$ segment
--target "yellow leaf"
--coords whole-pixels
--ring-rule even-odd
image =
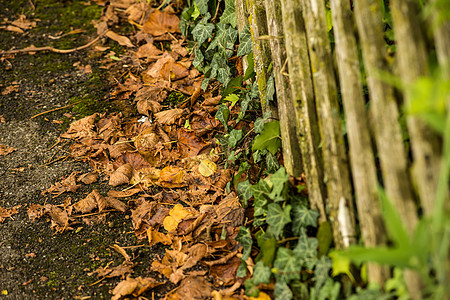
[[[214,174],[217,170],[217,165],[212,161],[207,159],[203,159],[205,160],[202,160],[198,167],[199,173],[205,177],[208,177]]]
[[[270,296],[267,294],[263,292],[260,292],[258,296],[259,297],[250,297],[247,299],[252,300],[271,300]]]
[[[169,213],[169,216],[168,216],[164,219],[163,224],[164,228],[169,232],[172,232],[176,230],[179,223],[185,218],[192,215],[191,213],[184,208],[181,204],[176,204]]]

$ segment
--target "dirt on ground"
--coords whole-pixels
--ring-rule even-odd
[[[117,277],[97,282],[98,278],[92,272],[100,266],[120,264],[125,258],[110,247],[116,244],[122,246],[138,246],[126,250],[136,264],[135,271],[147,267],[143,262],[151,260],[159,251],[139,244],[132,231],[129,217],[119,212],[110,213],[107,222],[94,226],[82,224],[73,231],[57,233],[50,228],[50,220],[44,218],[31,223],[26,210],[33,204],[60,204],[67,196],[42,195],[43,191],[75,171],[81,174],[91,171],[89,165],[83,162],[78,162],[67,156],[67,145],[62,142],[53,147],[70,122],[92,112],[112,111],[115,104],[108,101],[109,88],[104,70],[99,68],[98,57],[88,49],[66,54],[46,52],[16,54],[12,57],[2,56],[0,62],[0,144],[15,150],[7,155],[0,155],[0,208],[7,209],[16,208],[18,212],[0,222],[0,299],[102,299],[111,297],[110,290],[122,279]],[[101,14],[101,7],[78,1],[71,2],[46,0],[42,1],[0,1],[0,50],[20,49],[33,45],[72,48],[86,43],[95,37],[91,20]],[[95,188],[101,193],[105,193],[111,188],[101,176],[99,180],[93,187],[84,185],[69,196],[74,200],[83,198]],[[5,29],[12,22],[19,19],[22,14],[27,20],[39,22],[37,27],[32,25],[22,33]],[[83,29],[82,34],[75,34],[56,39],[51,38],[75,29]],[[55,110],[33,118],[38,113]],[[158,288],[152,292],[158,298]],[[63,109],[58,109],[71,104],[75,104]]]

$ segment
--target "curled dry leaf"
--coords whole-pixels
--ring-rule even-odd
[[[108,207],[115,209],[122,212],[125,212],[127,208],[127,205],[123,202],[113,197],[106,197],[105,199]]]
[[[156,132],[155,133],[155,128],[156,127],[152,126],[148,128],[147,128],[140,133],[139,135],[134,138],[134,144],[137,150],[140,151],[145,151],[152,148],[157,144],[160,139]]]
[[[61,137],[66,138],[80,139],[84,137],[95,137],[96,135],[97,134],[93,131],[94,127],[95,119],[98,115],[97,113],[94,114],[86,117],[71,123],[69,128],[66,133],[62,134]]]
[[[162,51],[156,47],[156,46],[151,43],[148,43],[140,47],[136,53],[136,57],[139,58],[150,58],[152,59],[162,54]]]
[[[65,179],[53,185],[49,188],[41,193],[43,196],[45,193],[49,193],[58,196],[63,193],[66,192],[75,192],[79,188],[82,186],[76,184],[76,177],[79,172],[75,171],[74,171]]]
[[[0,208],[0,223],[4,223],[2,222],[7,218],[11,217],[13,215],[18,213],[18,209],[22,206],[20,205],[18,205],[14,207],[9,209],[5,209],[1,207]]]
[[[157,120],[160,124],[164,124],[169,125],[174,124],[184,113],[184,109],[172,109],[170,110],[166,110],[156,113],[155,116]]]
[[[128,37],[120,35],[110,30],[104,35],[119,43],[120,45],[128,47],[134,47],[134,46]]]
[[[136,297],[140,296],[142,294],[146,291],[160,285],[165,282],[158,282],[152,278],[146,278],[138,277],[134,279],[129,277],[124,281],[120,282],[113,290],[113,296],[110,300],[118,300],[122,297],[128,295],[132,295]]]
[[[77,210],[83,213],[88,213],[97,208],[100,212],[104,210],[107,206],[107,203],[105,199],[97,190],[93,190],[87,197],[79,201],[72,206]]]
[[[186,173],[184,170],[179,168],[175,166],[168,166],[164,168],[161,171],[158,183],[161,187],[174,188],[183,187],[187,185],[186,180],[185,182],[184,177]]]
[[[150,227],[147,231],[147,236],[149,241],[149,245],[150,247],[158,243],[161,243],[167,245],[171,245],[173,242],[173,236],[169,234],[165,234],[157,231]]]
[[[164,34],[168,32],[173,33],[180,33],[179,24],[179,18],[175,15],[171,13],[155,10],[149,14],[149,16],[143,27],[144,32],[152,34],[154,36],[159,36]]]
[[[119,167],[110,177],[109,184],[114,187],[119,186],[117,185],[125,184],[129,183],[133,172],[133,169],[130,164],[127,163]]]
[[[87,185],[96,182],[98,179],[98,173],[96,172],[92,172],[88,173],[85,173],[78,177],[77,181],[80,181]]]
[[[15,151],[16,151],[16,149],[12,147],[4,145],[1,145],[0,143],[0,156],[9,154]]]

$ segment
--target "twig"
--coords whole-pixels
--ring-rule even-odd
[[[64,159],[64,160],[68,158],[69,156],[70,158],[70,155],[67,155],[59,157],[58,158],[52,161],[50,161],[40,166],[47,166],[60,160]]]
[[[116,210],[104,210],[104,211],[92,213],[85,214],[81,215],[71,216],[73,218],[77,218],[91,216],[98,215],[106,213],[118,211]]]
[[[105,33],[103,33],[96,37],[95,39],[88,43],[82,46],[71,49],[57,49],[53,47],[48,46],[44,47],[39,47],[31,46],[21,49],[2,51],[1,50],[0,55],[12,54],[19,53],[36,52],[41,51],[49,51],[57,53],[61,53],[63,54],[70,53],[84,49],[89,47],[101,38]]]
[[[79,100],[81,101],[78,101],[74,103],[61,107],[56,108],[43,112],[40,113],[31,117],[30,120],[42,115],[45,114],[55,111],[67,108],[80,103],[84,101],[83,100]]]

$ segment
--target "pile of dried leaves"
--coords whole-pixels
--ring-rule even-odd
[[[89,116],[74,122],[61,137],[74,141],[70,147],[71,157],[89,162],[94,172],[82,175],[74,173],[42,192],[55,197],[67,192],[74,192],[80,187],[80,183],[89,184],[97,181],[101,173],[115,189],[103,196],[95,189],[84,199],[74,201],[69,197],[60,205],[31,205],[28,211],[29,218],[34,220],[45,215],[50,217],[53,228],[60,232],[74,229],[77,223],[97,224],[104,221],[110,211],[131,212],[133,228],[138,239],[147,239],[150,246],[158,244],[166,245],[165,256],[150,263],[152,271],[159,273],[163,279],[131,276],[133,264],[123,248],[117,245],[113,247],[126,258],[124,263],[116,267],[102,267],[95,271],[99,278],[124,277],[112,292],[114,300],[129,295],[138,296],[168,280],[179,287],[166,295],[166,299],[229,299],[242,298],[240,287],[244,280],[236,276],[243,247],[235,240],[240,225],[244,225],[245,213],[235,193],[225,193],[225,187],[234,173],[221,165],[220,147],[214,142],[214,134],[223,131],[223,126],[214,116],[220,98],[217,84],[211,83],[205,93],[200,88],[203,78],[192,65],[193,58],[186,49],[178,27],[180,7],[171,4],[163,10],[153,8],[146,1],[114,0],[105,6],[101,22],[96,24],[99,33],[130,49],[126,55],[117,58],[113,52],[105,53],[106,68],[120,60],[129,67],[112,94],[113,98],[124,100],[133,99],[140,116],[129,119],[118,113]],[[110,29],[125,20],[134,25],[136,32],[129,36],[120,35]],[[167,95],[174,92],[185,94],[185,102],[167,103]],[[95,49],[105,51],[107,47],[97,44]],[[252,261],[247,261],[251,273]]]

